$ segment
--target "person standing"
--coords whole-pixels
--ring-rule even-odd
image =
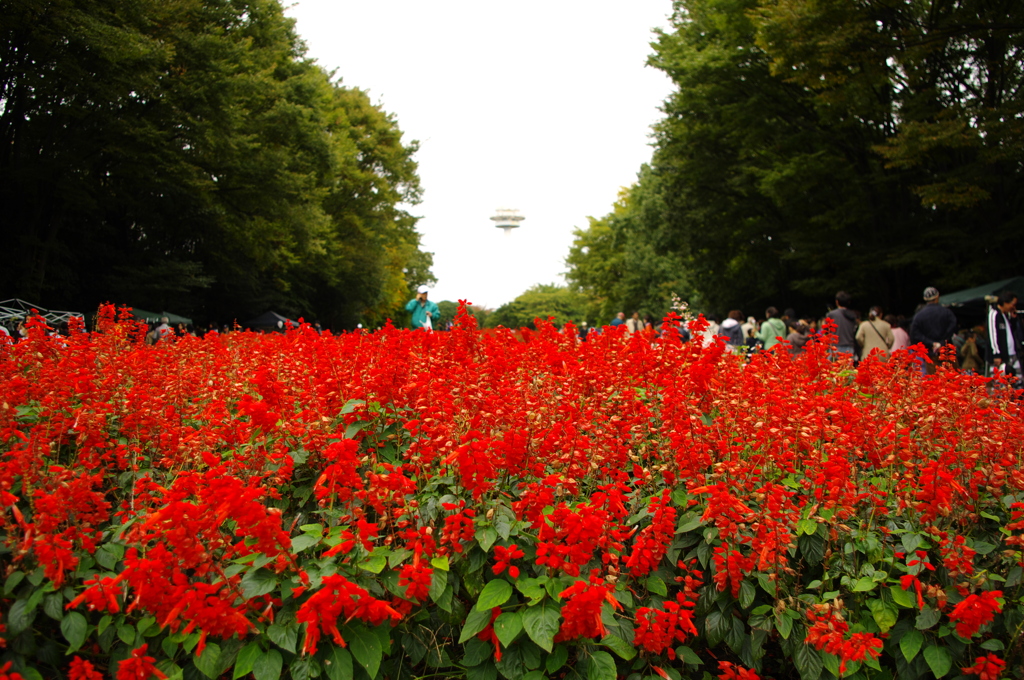
[[[870,309],[868,319],[861,323],[856,334],[856,340],[860,347],[860,359],[864,360],[875,348],[887,357],[895,342],[895,337],[890,324],[882,318],[882,309],[878,306],[874,306]]]
[[[414,299],[409,301],[406,306],[406,311],[411,313],[410,325],[413,330],[433,330],[433,320],[439,318],[439,309],[437,304],[432,301],[428,300],[428,288],[425,286],[420,286]]]
[[[894,343],[889,352],[905,349],[910,346],[910,342],[909,335],[904,327],[905,321],[904,316],[897,317],[894,315],[890,314],[885,316],[885,321],[889,323],[894,337]]]
[[[977,333],[972,330],[966,331],[964,344],[958,349],[958,355],[960,358],[960,368],[964,371],[976,375],[982,375],[984,370],[984,364],[977,346]]]
[[[631,317],[631,318],[626,321],[627,329],[630,334],[639,333],[644,329],[644,322],[642,321],[638,312],[634,312]]]
[[[1020,374],[1019,351],[1021,340],[1015,316],[1017,301],[1017,294],[1007,291],[1003,291],[999,295],[994,305],[989,309],[988,318],[988,332],[994,370],[1015,376]]]
[[[734,351],[743,346],[744,340],[742,329],[743,316],[741,310],[732,310],[722,324],[720,328],[720,335],[724,336],[729,347]]]
[[[836,323],[837,329],[837,343],[834,351],[852,357],[855,353],[855,347],[857,328],[857,316],[849,307],[853,297],[844,291],[838,291],[835,297],[836,308],[828,313],[826,317]]]
[[[783,339],[787,337],[787,329],[785,323],[779,318],[779,311],[773,306],[767,308],[765,313],[767,318],[761,326],[758,336],[764,350],[769,350]]]
[[[618,312],[612,320],[609,325],[613,327],[621,326],[626,324],[625,316],[624,312]]]
[[[910,335],[910,340],[912,344],[922,343],[934,361],[938,359],[940,348],[948,343],[957,329],[957,321],[953,312],[940,304],[940,292],[934,287],[927,287],[922,295],[926,303],[914,316],[911,322]],[[925,364],[921,367],[923,372],[932,372],[934,368],[928,369],[935,364]]]

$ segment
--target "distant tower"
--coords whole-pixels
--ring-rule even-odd
[[[497,209],[497,214],[489,219],[496,223],[496,227],[504,230],[506,236],[510,233],[512,229],[520,226],[519,223],[525,219],[524,216],[520,215],[518,209]]]

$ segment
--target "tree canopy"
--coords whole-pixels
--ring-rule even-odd
[[[784,305],[822,311],[837,290],[846,289],[863,303],[910,311],[928,284],[948,290],[1018,274],[1023,231],[1024,137],[1024,5],[1012,2],[892,2],[885,0],[677,0],[671,30],[658,33],[650,63],[670,76],[676,88],[664,104],[665,119],[656,126],[654,159],[629,192],[659,209],[630,212],[628,203],[579,233],[569,260],[569,279],[607,298],[655,307],[666,303],[662,286],[690,282],[689,298],[704,311]],[[636,271],[622,263],[638,249],[623,240],[626,233],[656,246],[659,258],[641,258]],[[624,208],[640,222],[633,228],[618,226]],[[634,280],[639,272],[651,278],[646,293],[638,293]],[[604,290],[597,284],[602,270],[607,276]],[[594,246],[609,237],[604,251]]]
[[[485,326],[491,328],[501,326],[512,329],[525,327],[535,329],[535,319],[550,320],[558,326],[570,322],[579,324],[586,319],[586,299],[576,291],[566,286],[554,284],[537,284],[527,290],[512,301],[499,307],[485,318]]]
[[[19,255],[17,265],[2,269],[0,284],[9,294],[86,310],[108,299],[152,309],[168,308],[199,318],[244,318],[271,308],[338,326],[378,322],[396,313],[416,285],[432,281],[430,255],[420,250],[415,218],[406,209],[420,198],[413,143],[404,143],[395,119],[372,104],[364,91],[346,86],[304,56],[304,48],[277,0],[46,0],[13,0],[5,4],[5,20],[0,33],[0,198],[5,208],[4,241]]]

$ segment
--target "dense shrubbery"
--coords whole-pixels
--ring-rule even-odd
[[[830,362],[822,343],[796,359],[785,353],[755,355],[747,364],[718,344],[709,347],[607,333],[579,346],[574,332],[545,326],[518,342],[509,335],[480,335],[464,318],[454,332],[429,334],[395,330],[330,337],[302,328],[283,335],[236,334],[146,348],[107,313],[101,333],[73,335],[63,347],[36,328],[30,341],[0,350],[0,503],[4,508],[2,675],[36,678],[257,677],[390,679],[464,676],[470,680],[565,678],[846,678],[1020,677],[1024,524],[1023,424],[1018,403],[983,380],[943,369],[922,379],[910,354],[852,367]]]

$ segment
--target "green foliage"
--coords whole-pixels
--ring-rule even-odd
[[[553,284],[537,284],[521,294],[511,302],[501,306],[485,319],[486,326],[492,328],[500,326],[513,329],[525,327],[535,328],[535,319],[547,320],[551,319],[557,326],[571,321],[578,324],[585,319],[587,301],[586,297],[567,287]]]
[[[647,165],[640,170],[638,183],[621,191],[611,213],[599,219],[589,218],[588,228],[575,230],[575,238],[566,261],[568,281],[588,299],[587,317],[601,324],[607,323],[619,312],[649,314],[657,321],[667,312],[673,294],[678,294],[692,301],[692,289],[686,277],[684,262],[677,253],[669,249],[663,233],[649,228],[664,219],[665,204],[658,190],[658,180]]]
[[[420,251],[414,218],[399,206],[417,203],[419,191],[413,143],[404,143],[394,119],[371,104],[365,92],[345,87],[303,56],[303,47],[277,0],[175,2],[104,0],[42,2],[19,0],[6,4],[0,36],[0,139],[0,198],[5,206],[8,243],[24,266],[4,269],[0,283],[8,292],[34,300],[60,300],[62,307],[90,309],[103,299],[228,321],[274,308],[290,315],[316,317],[335,326],[379,322],[396,313],[411,287],[431,281],[430,255]]]
[[[578,233],[569,261],[571,282],[597,297],[605,314],[649,300],[637,291],[658,292],[657,284],[673,286],[699,310],[723,313],[735,308],[759,314],[768,304],[821,311],[838,289],[853,293],[860,307],[875,303],[910,312],[927,284],[948,290],[1017,275],[1022,228],[1024,72],[1024,4],[1009,2],[850,3],[843,0],[679,0],[670,29],[659,34],[650,63],[670,76],[676,89],[664,104],[665,118],[655,126],[656,146],[651,166],[609,216]],[[647,272],[652,285],[637,287],[636,272]],[[616,224],[637,211],[637,226]]]

